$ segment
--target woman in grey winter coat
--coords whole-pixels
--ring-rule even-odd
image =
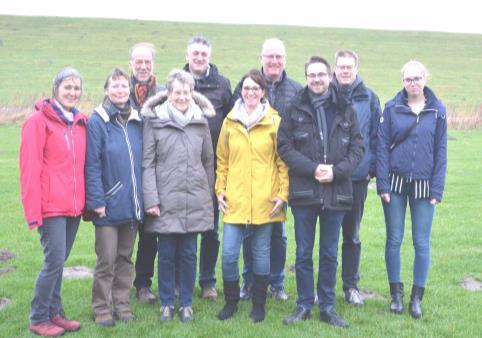
[[[179,315],[182,323],[193,320],[192,299],[195,282],[197,255],[197,233],[213,229],[214,161],[212,145],[207,118],[216,114],[208,99],[194,91],[194,80],[190,74],[181,70],[174,69],[168,74],[167,91],[160,92],[145,103],[142,113],[145,118],[144,131],[143,168],[143,190],[145,210],[147,215],[144,227],[146,232],[158,233],[158,286],[161,305],[160,316],[161,321],[172,319],[174,314],[175,262],[179,261]]]

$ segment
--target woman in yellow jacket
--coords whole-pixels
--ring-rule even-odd
[[[252,245],[254,280],[252,291],[252,310],[250,315],[254,322],[264,321],[267,286],[269,282],[270,264],[270,243],[273,222],[285,221],[284,205],[288,197],[288,169],[277,153],[276,136],[280,120],[278,113],[272,108],[264,97],[268,85],[259,70],[252,70],[241,79],[242,87],[241,96],[223,123],[217,146],[217,170],[216,193],[220,209],[224,215],[222,255],[222,265],[225,301],[225,305],[218,315],[219,320],[230,318],[235,313],[239,299],[239,273],[238,262],[245,231],[253,231]]]

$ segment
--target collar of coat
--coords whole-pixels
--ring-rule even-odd
[[[162,120],[171,120],[167,112],[159,109],[155,112],[155,107],[162,105],[167,99],[167,89],[158,93],[147,100],[142,109],[141,112],[142,115],[149,118],[158,118]],[[203,116],[207,118],[214,117],[216,113],[210,101],[204,96],[198,92],[194,91],[192,97],[195,104],[198,105],[202,113],[202,116],[194,116],[194,119],[201,119]]]
[[[104,121],[105,123],[109,122],[112,116],[107,112],[101,103],[98,107],[93,110],[98,113]],[[138,111],[133,108],[131,108],[131,111],[128,121],[132,120],[141,121],[141,118],[138,112]]]

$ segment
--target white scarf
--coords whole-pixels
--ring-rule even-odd
[[[243,124],[249,132],[256,124],[260,122],[267,113],[269,108],[269,104],[266,100],[264,103],[259,103],[254,111],[249,114],[247,112],[244,103],[240,97],[235,103],[233,110],[233,118]]]
[[[202,112],[198,105],[191,103],[187,110],[183,113],[173,106],[172,102],[166,101],[165,108],[171,120],[175,122],[183,128],[191,122],[195,116],[202,116]]]

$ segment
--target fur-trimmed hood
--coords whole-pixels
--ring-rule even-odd
[[[143,116],[152,118],[156,117],[169,119],[165,111],[158,108],[167,101],[167,89],[158,93],[147,100],[142,108],[141,113]],[[210,101],[203,95],[198,92],[194,91],[192,98],[194,103],[199,107],[201,111],[203,116],[207,118],[214,117],[216,113]],[[195,116],[198,120],[202,116]]]

